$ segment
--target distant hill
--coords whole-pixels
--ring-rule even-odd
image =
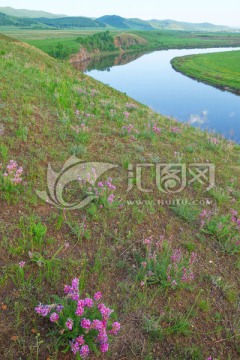
[[[84,17],[65,17],[63,18],[54,18],[56,19],[40,18],[34,20],[36,20],[43,24],[57,28],[104,28],[107,26],[99,21]]]
[[[129,19],[123,18],[119,16],[113,15],[107,15],[96,19],[101,22],[102,22],[108,26],[121,29],[130,29],[149,30],[160,29],[171,30],[194,31],[229,31],[234,30],[230,27],[226,26],[221,26],[208,23],[198,23],[200,24],[193,23],[181,22],[173,20],[154,20],[146,21],[138,19]]]
[[[122,29],[132,29],[149,30],[153,30],[153,26],[151,25],[146,21],[138,19],[128,19],[115,15],[107,15],[97,19],[97,21],[98,21],[107,25],[111,27]]]
[[[9,26],[24,27],[28,27],[37,26],[41,27],[41,24],[37,23],[39,22],[34,19],[24,18],[19,18],[11,16],[9,16],[5,14],[0,12],[0,26]]]
[[[209,23],[193,23],[181,22],[173,20],[151,20],[147,22],[154,28],[169,30],[196,31],[229,31],[234,30],[230,27],[226,26],[216,25]]]
[[[213,32],[224,31],[235,32],[239,30],[226,26],[221,26],[208,23],[203,23],[197,24],[193,23],[181,22],[173,20],[155,20],[155,19],[147,21],[135,18],[128,19],[115,15],[106,15],[96,19],[78,16],[72,16],[72,17],[61,15],[57,15],[40,11],[14,9],[9,7],[2,7],[0,10],[0,26],[14,26],[22,28],[45,29],[43,28],[50,29],[48,28],[57,29],[66,29],[73,28],[77,29],[90,28],[100,28],[98,29],[110,28],[126,30],[167,30]]]
[[[11,7],[0,7],[0,12],[10,16],[20,17],[33,18],[38,18],[42,17],[47,18],[59,18],[66,17],[66,15],[60,15],[49,13],[44,11],[40,11],[21,9],[15,9]]]
[[[69,17],[49,19],[50,18],[23,18],[11,16],[5,14],[0,12],[0,26],[14,26],[22,28],[33,28],[37,29],[46,28],[60,29],[73,28],[101,28],[105,29],[106,25],[95,20],[83,17]]]

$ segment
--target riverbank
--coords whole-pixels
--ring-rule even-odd
[[[205,48],[220,47],[240,47],[240,35],[236,37],[236,34],[232,34],[232,40],[228,33],[228,38],[214,34],[200,36],[196,34],[192,36],[188,33],[179,34],[178,32],[174,33],[166,32],[158,33],[142,31],[137,31],[134,33],[121,33],[114,36],[114,40],[115,49],[111,51],[103,51],[98,48],[95,48],[91,50],[81,47],[79,51],[69,56],[69,61],[72,63],[78,63],[103,58],[109,56],[138,53],[139,52],[143,52],[148,53],[154,51],[177,49]]]
[[[69,344],[71,332],[68,328],[58,331],[57,324],[39,316],[34,309],[39,303],[46,304],[56,301],[53,295],[63,296],[63,287],[74,278],[80,278],[81,297],[91,296],[98,291],[102,292],[104,303],[113,308],[121,327],[120,333],[110,344],[110,352],[104,355],[107,359],[177,359],[238,358],[240,342],[238,318],[239,270],[239,226],[240,197],[239,176],[240,146],[217,135],[208,133],[160,115],[125,95],[77,71],[68,63],[54,59],[41,51],[26,44],[0,36],[0,86],[1,90],[0,107],[0,196],[1,214],[0,218],[1,314],[0,355],[3,360],[21,358],[40,359],[55,358],[65,360],[73,356],[62,352]],[[75,160],[72,155],[88,163],[97,162],[119,166],[101,175],[94,186],[98,189],[98,197],[82,209],[63,210],[54,206],[55,197],[60,195],[47,183],[47,170],[51,176],[50,164],[55,172],[67,174],[65,164],[71,169]],[[85,199],[90,192],[79,179],[69,184],[64,190],[63,199],[71,204]],[[48,195],[54,199],[51,205],[38,197],[35,190],[47,191],[50,186]],[[56,350],[58,338],[67,334],[60,349]],[[156,186],[156,177],[162,163],[164,171]],[[197,164],[204,164],[202,182],[197,180],[201,171]],[[74,325],[74,334],[78,333],[79,319]],[[175,164],[171,171],[165,164]],[[90,358],[97,359],[101,356],[97,353]],[[51,180],[60,178],[56,175],[48,177]],[[212,175],[206,180],[206,170]],[[215,188],[207,189],[215,181]],[[141,169],[143,174],[140,183],[139,176]]]
[[[179,57],[174,59],[170,62],[175,70],[184,74],[194,79],[216,87],[225,90],[240,94],[240,51],[235,51],[231,52],[225,52],[213,54],[189,55],[191,56]]]
[[[146,52],[158,50],[177,49],[203,48],[222,47],[236,47],[240,46],[240,33],[204,33],[180,31],[169,31],[165,30],[151,31],[133,31],[111,30],[110,34],[115,40],[118,36],[132,38],[133,41],[120,41],[120,46],[117,46],[113,51],[107,52],[97,49],[85,49],[89,52],[93,52],[91,57],[95,56],[93,51],[97,51],[104,55],[108,55],[123,52],[131,53],[137,51]],[[96,34],[104,33],[104,31],[90,30],[86,31],[70,30],[63,30],[45,31],[20,29],[16,31],[7,29],[4,33],[36,47],[50,55],[62,59],[67,59],[71,56],[78,53],[80,49],[80,45],[77,39],[82,38],[83,40],[88,38],[90,39]],[[138,41],[134,41],[137,37]]]
[[[238,38],[234,33],[232,39],[228,37],[213,34],[203,36],[186,34],[172,33],[167,32],[157,33],[157,37],[155,33],[143,31],[137,31],[134,33],[120,33],[112,37],[112,44],[114,49],[105,51],[104,48],[104,40],[101,49],[97,46],[95,38],[100,37],[105,33],[82,38],[82,45],[79,51],[69,56],[69,61],[72,63],[79,63],[108,57],[108,56],[132,54],[142,52],[149,53],[147,52],[174,49],[209,48],[215,46],[216,48],[224,46],[229,47],[236,46],[240,46],[240,34]],[[110,32],[107,32],[109,37],[111,38]]]

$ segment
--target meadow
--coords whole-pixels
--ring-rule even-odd
[[[111,36],[115,38],[117,36],[124,37],[128,36],[139,37],[139,42],[133,45],[132,44],[128,45],[128,41],[124,49],[116,48],[116,51],[121,52],[147,51],[169,49],[198,48],[223,47],[231,47],[240,46],[240,33],[206,33],[196,32],[159,30],[147,31],[133,30],[129,31],[117,30],[110,30]],[[90,38],[95,34],[105,32],[107,29],[101,30],[91,29],[85,30],[34,30],[5,28],[0,28],[0,31],[4,34],[26,42],[38,48],[52,56],[64,58],[68,58],[70,55],[78,52],[80,48],[80,44],[77,40],[79,37],[85,39],[86,37]]]
[[[1,324],[0,347],[1,359],[67,359],[80,358],[117,360],[122,359],[138,360],[173,359],[183,360],[238,359],[240,355],[239,292],[240,246],[239,226],[240,222],[240,192],[239,181],[240,145],[224,140],[220,135],[203,131],[162,116],[113,89],[73,69],[70,64],[55,59],[28,44],[0,35],[0,223],[1,263],[0,298]],[[96,197],[83,209],[67,210],[42,201],[35,191],[47,191],[47,171],[49,162],[55,172],[60,172],[67,160],[76,161],[76,157],[86,162],[100,162],[118,165],[95,181],[94,168],[90,169],[88,187],[83,180],[78,178],[64,189],[64,200],[73,203],[93,192]],[[214,163],[216,170],[216,184],[206,182],[203,178],[192,181],[193,173],[188,173],[186,187],[174,194],[182,180],[174,174],[156,186],[156,164],[174,164],[182,169],[196,163],[209,165]],[[143,170],[140,184],[136,168],[138,164],[152,164]],[[106,319],[112,323],[106,330]],[[104,304],[97,303],[102,297]]]
[[[240,51],[234,51],[232,52],[226,52],[214,54],[209,54],[189,56],[177,58],[173,59],[172,64],[175,69],[193,78],[211,85],[224,89],[231,90],[235,92],[240,92],[240,84],[239,80],[240,68]]]

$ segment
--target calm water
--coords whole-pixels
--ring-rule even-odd
[[[233,139],[240,142],[240,96],[234,94],[229,92],[220,90],[193,80],[175,71],[170,64],[171,59],[177,56],[181,56],[193,54],[214,52],[240,50],[238,49],[212,49],[176,50],[159,51],[144,55],[136,59],[130,57],[128,62],[127,56],[109,59],[105,61],[101,60],[101,65],[96,63],[87,68],[93,69],[85,72],[94,78],[115,88],[162,114],[173,117],[183,122],[189,122],[194,126],[198,126],[205,129],[212,130],[222,133],[225,137]]]

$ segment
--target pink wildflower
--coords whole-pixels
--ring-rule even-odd
[[[85,341],[84,340],[83,334],[82,336],[79,336],[75,339],[76,343],[80,346],[84,345]]]
[[[35,309],[35,310],[37,313],[38,314],[44,316],[42,317],[46,317],[49,314],[51,310],[51,306],[49,305],[45,305],[39,304]]]
[[[116,336],[120,330],[121,326],[119,322],[114,322],[112,326],[112,328],[109,332],[109,333],[114,335]]]
[[[51,322],[57,322],[59,319],[59,315],[55,312],[51,314],[50,319]]]
[[[108,197],[108,201],[110,204],[113,203],[114,199],[115,199],[115,195],[113,194],[112,194]]]
[[[98,292],[94,294],[94,299],[95,301],[99,301],[102,297],[102,293],[100,292]]]
[[[75,313],[77,316],[82,316],[84,313],[84,308],[80,306],[78,306]]]
[[[81,320],[81,324],[82,328],[87,329],[85,330],[89,330],[91,327],[91,321],[89,319],[85,319],[85,318]]]
[[[73,320],[69,318],[66,322],[65,324],[67,328],[71,331],[73,328],[73,324],[74,324]]]
[[[109,352],[108,351],[109,346],[108,343],[102,343],[104,344],[100,344],[100,351],[103,353]]]
[[[113,309],[112,311],[109,307],[108,309],[104,304],[100,304],[99,303],[98,308],[101,313],[104,320],[107,320],[110,316],[113,311]]]
[[[92,328],[96,330],[101,331],[104,327],[104,326],[103,322],[97,319],[93,320],[92,324]]]
[[[77,342],[73,340],[74,341],[70,342],[71,350],[75,355],[77,354],[80,348],[79,344]]]
[[[90,298],[86,298],[84,301],[84,306],[89,307],[87,308],[91,308],[93,305],[93,300]]]
[[[80,352],[80,356],[84,359],[86,359],[88,356],[90,352],[88,345],[85,345],[81,347]]]

